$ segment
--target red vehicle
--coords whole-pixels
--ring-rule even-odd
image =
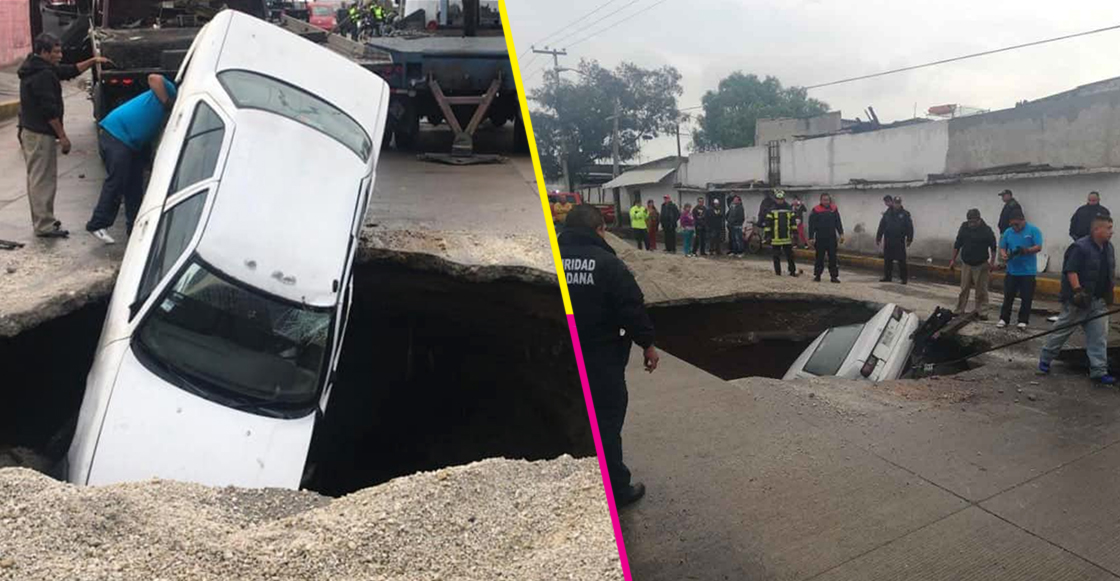
[[[558,205],[564,201],[573,206],[580,205],[585,203],[580,193],[552,192],[548,194],[548,199],[554,222],[563,224],[565,215],[558,215]],[[611,204],[591,204],[600,210],[604,218],[606,225],[610,226],[616,224],[615,213],[615,207]]]
[[[339,5],[335,3],[314,2],[308,4],[309,16],[308,22],[312,25],[328,31],[333,31],[337,25],[336,15]]]

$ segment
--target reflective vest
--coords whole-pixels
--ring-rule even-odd
[[[648,215],[646,209],[640,206],[635,206],[630,209],[630,216],[631,228],[638,229],[646,229],[646,219]]]
[[[361,15],[359,10],[356,6],[352,6],[349,10],[349,16],[351,21],[356,23],[360,21]]]
[[[792,245],[793,234],[796,230],[796,216],[789,207],[774,209],[768,214],[765,229],[767,236],[771,241],[772,246]]]
[[[374,5],[372,12],[373,16],[376,21],[382,21],[384,17],[384,12],[383,8],[379,5]]]

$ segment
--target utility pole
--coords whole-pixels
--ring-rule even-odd
[[[677,157],[680,158],[681,156],[680,132],[680,118],[677,119],[676,126],[676,135],[677,153]]]
[[[620,99],[616,96],[614,104],[613,124],[612,135],[612,152],[613,168],[612,177],[618,177],[619,173],[619,128],[618,126],[620,114]]]
[[[566,136],[562,136],[561,150],[561,162],[563,178],[566,190],[570,192],[574,189],[569,169],[568,141]],[[566,50],[562,49],[558,50],[554,49],[537,49],[533,46],[531,49],[533,53],[549,55],[553,56],[554,66],[553,73],[559,81],[559,69],[558,56],[567,56]]]

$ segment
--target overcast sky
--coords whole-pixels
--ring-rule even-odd
[[[671,0],[638,0],[617,14],[602,18],[634,0],[507,0],[507,9],[523,72],[532,73],[552,57],[539,56],[529,62],[530,44],[567,48],[569,56],[560,58],[561,66],[575,66],[581,58],[595,58],[607,68],[628,60],[646,68],[672,64],[681,72],[684,93],[679,102],[681,109],[700,104],[702,95],[732,71],[777,76],[783,84],[805,86],[1120,24],[1120,1],[1104,0],[1061,2],[1037,0],[942,0],[935,2],[884,0]],[[871,105],[883,123],[922,115],[930,106],[953,103],[989,109],[1011,108],[1017,100],[1038,98],[1099,80],[1120,76],[1120,29],[983,57],[810,91],[810,96],[823,100],[846,118],[866,117],[862,110]],[[643,147],[643,160],[676,154],[675,139],[666,137]],[[579,24],[539,44],[539,40],[604,4],[610,4]],[[529,88],[541,84],[539,72],[528,79]],[[687,156],[688,141],[682,131],[682,145]],[[633,14],[639,14],[615,26],[610,25]]]

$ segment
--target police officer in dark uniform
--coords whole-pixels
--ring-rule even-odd
[[[659,356],[654,346],[654,328],[644,306],[644,297],[632,274],[603,238],[604,221],[598,209],[590,205],[576,205],[567,216],[564,231],[559,235],[558,242],[594,406],[612,491],[617,505],[625,506],[639,499],[646,492],[643,484],[631,481],[631,475],[623,460],[621,434],[628,402],[625,373],[633,342],[643,348],[645,369],[651,373],[658,366]]]
[[[913,241],[914,229],[911,214],[903,207],[901,197],[897,196],[892,199],[892,206],[882,216],[876,237],[876,245],[883,245],[885,239],[884,254],[884,275],[880,282],[891,282],[893,273],[893,263],[898,261],[901,284],[906,285],[908,280],[907,249]]]

